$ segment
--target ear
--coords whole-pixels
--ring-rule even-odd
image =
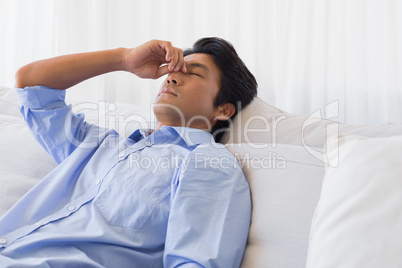
[[[231,103],[226,103],[221,105],[217,108],[214,118],[216,120],[225,121],[229,119],[235,112],[235,106]]]

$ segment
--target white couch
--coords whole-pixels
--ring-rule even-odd
[[[223,141],[231,152],[237,157],[249,182],[251,189],[253,208],[252,221],[242,267],[280,267],[316,267],[370,267],[370,262],[360,262],[362,256],[370,257],[371,252],[386,257],[393,256],[395,251],[387,247],[399,248],[396,239],[390,244],[378,235],[371,238],[381,240],[382,244],[371,247],[367,245],[370,239],[364,239],[364,232],[378,233],[377,228],[385,228],[384,224],[395,228],[402,223],[401,216],[388,219],[391,208],[381,214],[385,221],[361,229],[366,223],[375,221],[383,206],[397,206],[399,198],[397,192],[401,183],[396,178],[397,171],[391,169],[398,169],[402,160],[399,153],[401,138],[392,136],[402,135],[402,126],[350,126],[315,117],[289,114],[260,100],[256,99],[239,114],[233,123],[231,132],[223,137]],[[0,217],[37,182],[55,167],[55,163],[32,138],[19,113],[17,100],[13,89],[0,86]],[[104,126],[115,127],[123,135],[129,134],[138,127],[145,127],[152,118],[149,108],[136,107],[128,104],[86,104],[77,102],[74,106],[75,111],[85,112],[87,120]],[[374,201],[365,201],[375,195],[377,201],[388,197],[388,191],[392,191],[392,200],[377,203],[375,212],[366,206]],[[386,189],[377,186],[383,181],[379,177],[391,180],[393,186]],[[363,242],[366,248],[355,255],[351,250]],[[387,165],[387,172],[373,172],[378,168],[377,164]],[[367,189],[365,176],[370,176],[373,184]],[[395,256],[395,264],[402,265],[401,257]],[[355,175],[365,169],[364,176]],[[350,183],[354,185],[354,191],[349,191]],[[337,230],[335,235],[331,235],[333,227]],[[330,146],[325,146],[332,135]],[[362,197],[356,203],[356,195]],[[359,188],[365,193],[360,196]],[[386,154],[393,155],[389,160]],[[388,151],[384,151],[384,142]],[[379,156],[382,161],[375,161]],[[352,254],[345,258],[347,252]],[[381,257],[376,264],[381,263]],[[354,224],[340,224],[346,222]]]

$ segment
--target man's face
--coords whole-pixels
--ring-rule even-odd
[[[186,65],[188,71],[186,73],[180,72],[171,73],[164,82],[155,100],[156,105],[154,111],[156,117],[159,123],[174,126],[184,126],[202,129],[207,129],[212,127],[216,110],[213,105],[216,97],[220,88],[220,71],[214,62],[213,58],[207,54],[196,53],[187,56],[184,58]]]

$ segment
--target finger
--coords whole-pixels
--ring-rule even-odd
[[[166,41],[161,41],[160,47],[165,51],[165,57],[166,63],[170,62],[172,57],[173,51],[173,47],[171,43],[172,42]]]
[[[183,54],[183,51],[180,49],[178,49],[178,62],[174,70],[176,72],[180,71],[182,68],[183,70],[183,66],[185,66]],[[181,70],[184,72],[186,71]]]
[[[187,72],[187,68],[184,58],[184,53],[182,49],[181,51],[182,53],[183,65],[181,69],[182,72],[185,73]]]
[[[159,67],[157,71],[156,76],[154,79],[157,79],[164,75],[169,74],[170,72],[168,66],[169,65],[163,65]]]
[[[170,71],[175,71],[176,65],[178,64],[179,58],[179,52],[177,48],[175,48],[174,47],[172,56],[169,66]]]
[[[181,70],[183,73],[187,73],[187,68],[185,62],[183,66],[181,69]]]

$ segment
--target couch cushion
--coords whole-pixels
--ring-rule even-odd
[[[55,167],[55,163],[49,156],[40,146],[31,135],[22,118],[0,114],[0,186],[0,217],[35,184]]]
[[[18,106],[19,108],[18,100],[16,94],[13,89],[5,87],[0,86],[0,114],[3,115],[15,117],[20,118],[21,116],[20,112]]]
[[[324,179],[321,195],[315,214],[311,231],[311,237],[307,267],[402,267],[402,256],[400,252],[402,245],[402,215],[401,211],[402,195],[402,182],[401,178],[402,170],[402,136],[398,136],[386,138],[359,138],[346,136],[339,139],[339,151],[334,147],[327,151],[329,161],[333,163],[328,169]]]
[[[231,131],[224,134],[222,138],[222,143],[261,143],[302,145],[307,148],[325,148],[327,138],[337,135],[360,135],[370,137],[385,137],[395,135],[402,135],[402,125],[347,125],[326,119],[336,118],[338,114],[338,103],[334,102],[327,105],[322,113],[320,110],[308,116],[288,113],[273,106],[256,97],[252,102],[241,111],[235,118],[231,127]],[[324,157],[322,153],[318,158]]]
[[[320,110],[310,116],[291,114],[276,108],[257,98],[243,109],[233,121],[231,132],[224,135],[221,140],[229,145],[231,152],[245,154],[250,151],[249,158],[253,155],[265,155],[268,150],[282,150],[282,144],[295,145],[292,150],[301,151],[297,155],[297,163],[291,161],[288,170],[278,170],[255,168],[249,168],[243,169],[250,183],[253,201],[253,221],[251,226],[249,238],[244,258],[243,267],[304,267],[307,255],[308,235],[312,217],[315,208],[320,194],[320,188],[325,172],[324,163],[328,162],[325,157],[327,140],[330,136],[347,135],[360,135],[370,137],[383,137],[395,135],[402,135],[402,126],[385,125],[381,126],[355,126],[338,123],[325,118],[337,115],[337,103],[329,104],[325,109],[326,114],[321,116]],[[285,211],[276,210],[284,205]],[[304,158],[306,161],[304,165],[300,163]],[[335,139],[332,146],[337,148]],[[236,144],[242,148],[236,149]],[[262,181],[262,183],[255,183],[255,181]]]
[[[241,267],[303,267],[306,260],[310,225],[315,206],[318,200],[323,176],[325,171],[323,161],[317,159],[307,152],[302,146],[277,144],[275,148],[268,144],[227,144],[228,148],[237,158],[250,185],[252,200],[252,217],[249,235],[243,261]]]

